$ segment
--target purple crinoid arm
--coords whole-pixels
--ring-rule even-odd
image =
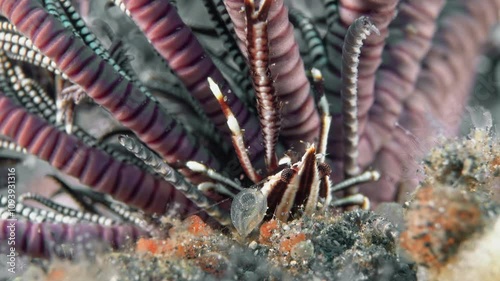
[[[87,249],[86,244],[94,241],[112,249],[118,249],[127,245],[128,241],[132,242],[143,236],[148,236],[146,233],[133,226],[103,226],[96,224],[33,223],[28,221],[6,220],[0,220],[0,241],[7,241],[14,232],[15,248],[17,252],[23,253],[33,257],[44,257],[46,258],[55,256],[64,257],[68,255],[84,255],[85,253],[78,252],[79,248],[82,250]],[[65,252],[64,246],[72,247]]]
[[[364,193],[370,196],[374,202],[389,201],[394,200],[398,193],[395,183],[413,181],[417,179],[415,174],[409,174],[405,171],[416,171],[411,165],[416,165],[424,152],[428,150],[434,143],[433,138],[440,133],[444,133],[449,136],[454,135],[460,123],[462,113],[474,81],[475,68],[471,66],[477,59],[483,45],[487,41],[490,30],[500,19],[500,0],[488,0],[468,1],[464,0],[461,4],[466,12],[457,12],[444,18],[442,24],[435,37],[434,42],[423,62],[425,67],[420,71],[414,92],[404,102],[403,112],[398,121],[400,127],[394,131],[392,140],[384,145],[377,155],[374,164],[381,172],[382,176],[381,180],[368,188],[364,188]]]
[[[74,137],[58,130],[40,118],[26,112],[24,108],[19,107],[2,94],[0,94],[0,134],[10,137],[29,152],[48,162],[53,166],[68,174],[77,178],[83,183],[100,192],[106,193],[127,204],[131,205],[149,213],[178,213],[180,217],[185,217],[190,213],[200,211],[197,207],[181,193],[170,184],[154,177],[134,166],[118,161],[96,148],[89,147]],[[206,213],[202,213],[201,217],[206,217]]]
[[[188,137],[188,133],[174,120],[167,115],[157,104],[143,94],[129,81],[120,75],[116,71],[69,31],[51,15],[47,13],[38,1],[28,0],[0,0],[0,12],[14,24],[20,32],[32,40],[33,44],[39,48],[42,53],[49,57],[57,64],[58,68],[68,76],[71,81],[81,86],[94,101],[107,109],[119,121],[134,132],[139,138],[168,162],[195,160],[203,163],[215,169],[220,169],[219,164],[207,150],[196,144]]]
[[[282,105],[282,121],[281,134],[284,138],[284,142],[289,146],[293,146],[298,150],[306,149],[304,145],[301,141],[312,142],[318,137],[319,129],[319,115],[315,106],[314,101],[310,93],[310,85],[306,77],[303,62],[299,53],[299,48],[294,37],[293,25],[288,21],[288,10],[282,0],[273,0],[268,15],[268,25],[269,47],[270,53],[269,58],[271,73],[274,80],[276,92]],[[234,24],[237,35],[241,42],[246,42],[245,19],[245,13],[241,13],[241,10],[244,5],[244,0],[226,0],[224,3]],[[247,55],[246,44],[241,44],[240,46],[244,54]]]
[[[385,52],[387,59],[382,65],[378,73],[378,80],[375,87],[375,101],[369,112],[368,124],[360,140],[360,165],[364,166],[372,162],[377,152],[391,137],[396,126],[397,121],[403,111],[403,102],[413,93],[416,81],[421,68],[421,61],[429,51],[436,28],[437,19],[446,1],[424,0],[422,1],[408,1],[400,4],[397,18],[390,24],[390,29],[402,35],[400,38],[394,38],[388,42]]]
[[[229,105],[234,113],[244,132],[245,139],[250,149],[249,153],[253,158],[260,154],[263,150],[261,134],[256,117],[250,112],[229,87],[229,85],[224,79],[221,73],[215,66],[210,58],[189,28],[185,25],[170,1],[132,0],[123,0],[124,4],[134,21],[144,33],[158,53],[164,58],[196,99],[197,99],[207,115],[215,124],[218,129],[226,134],[227,139],[230,140],[230,132],[227,126],[225,117],[212,94],[206,78],[210,77],[217,83],[228,100]]]

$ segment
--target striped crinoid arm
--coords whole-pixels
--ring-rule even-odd
[[[189,182],[173,168],[166,163],[159,157],[142,145],[136,140],[126,136],[120,136],[119,139],[121,145],[131,152],[148,165],[158,174],[163,177],[166,181],[171,183],[175,188],[181,192],[194,203],[199,207],[204,209],[210,216],[218,221],[222,225],[227,226],[232,224],[226,211],[220,208],[218,204],[210,199],[205,195],[194,185]]]
[[[134,166],[120,162],[98,149],[89,147],[84,144],[75,137],[58,130],[39,118],[26,112],[23,108],[15,105],[2,94],[0,98],[0,134],[9,137],[32,154],[47,162],[59,170],[80,180],[80,182],[100,192],[111,195],[118,200],[149,213],[165,214],[171,212],[184,218],[189,213],[200,211],[197,207],[181,193],[168,183],[156,178]],[[206,217],[205,212],[201,215]]]
[[[2,21],[0,27],[0,48],[2,49],[6,56],[17,61],[26,62],[36,66],[42,67],[58,75],[62,75],[65,80],[67,77],[57,69],[57,65],[47,57],[40,52],[33,44],[29,38],[27,38],[18,32],[14,25],[6,21]]]
[[[14,142],[0,138],[0,150],[7,150],[16,153],[27,154],[27,150],[23,147],[19,145]]]
[[[466,104],[474,81],[475,68],[471,64],[477,63],[482,47],[488,40],[490,31],[500,20],[500,0],[482,0],[472,2],[466,1],[461,1],[462,10],[445,16],[435,36],[434,42],[423,62],[424,66],[419,74],[414,92],[404,102],[403,112],[398,121],[399,128],[395,130],[391,141],[386,143],[378,153],[374,164],[382,173],[382,179],[374,186],[364,189],[364,193],[373,198],[374,202],[393,201],[400,192],[394,183],[414,181],[418,180],[418,175],[407,173],[415,170],[413,166],[434,143],[434,137],[441,133],[450,136],[456,134]]]
[[[249,72],[248,66],[244,57],[241,51],[238,47],[236,39],[236,35],[234,32],[233,25],[225,7],[222,0],[202,0],[203,3],[207,9],[212,21],[215,25],[215,29],[218,35],[222,40],[225,47],[240,71],[246,76]]]
[[[389,32],[388,27],[396,13],[397,0],[369,0],[365,1],[351,0],[327,0],[327,11],[333,10],[336,6],[338,14],[332,19],[327,20],[329,25],[325,38],[325,46],[327,50],[328,64],[322,71],[325,78],[325,89],[329,97],[330,103],[335,102],[335,99],[340,99],[341,77],[341,63],[338,59],[341,55],[343,43],[348,29],[354,22],[358,18],[362,16],[368,16],[380,32],[380,36],[370,36],[365,42],[361,53],[359,71],[359,83],[360,87],[359,94],[359,116],[364,117],[373,102],[373,93],[375,82],[375,74],[382,61],[382,54],[384,47],[386,38]]]
[[[106,61],[118,72],[130,81],[152,100],[156,101],[156,99],[142,83],[137,78],[134,72],[119,62],[113,54],[117,47],[119,48],[119,44],[113,43],[109,51],[103,46],[99,40],[91,31],[73,6],[70,0],[45,0],[44,3],[47,10],[62,22],[64,26],[73,31],[73,33],[81,38],[83,42],[97,54]]]
[[[42,209],[34,207],[27,206],[21,203],[17,202],[15,204],[15,209],[9,208],[9,200],[7,196],[0,195],[0,218],[5,219],[10,218],[14,219],[18,219],[22,217],[30,220],[33,222],[45,222],[68,223],[76,223],[78,219],[49,210]],[[10,208],[14,205],[11,198]]]
[[[229,87],[229,85],[189,28],[184,23],[174,7],[169,1],[133,0],[123,0],[125,7],[129,12],[130,16],[142,31],[155,49],[177,75],[186,87],[199,103],[207,115],[221,132],[229,139],[230,132],[225,123],[225,117],[210,91],[207,78],[211,77],[221,88],[238,120],[244,130],[245,138],[248,142],[250,149],[250,153],[254,158],[262,152],[260,132],[256,117],[250,112]]]
[[[250,76],[250,71],[245,57],[238,46],[237,37],[234,31],[233,24],[224,4],[222,0],[204,0],[202,1],[205,6],[215,27],[215,31],[221,40],[225,49],[232,60],[237,67],[237,69],[233,68],[222,59],[213,54],[211,55],[212,59],[218,68],[225,76],[229,81],[233,81],[232,85],[237,94],[247,105],[251,106],[255,105],[255,97],[254,90]]]
[[[368,125],[360,140],[360,165],[364,166],[373,161],[377,151],[390,139],[396,126],[397,121],[403,110],[404,101],[413,93],[418,76],[422,67],[421,62],[431,47],[432,39],[437,28],[437,19],[446,1],[423,0],[425,1],[405,1],[400,4],[398,15],[395,20],[391,23],[390,28],[395,35],[391,36],[385,51],[387,59],[382,65],[378,73],[378,80],[375,87],[375,101],[369,113]]]
[[[204,163],[213,168],[220,169],[219,165],[208,151],[194,142],[180,125],[166,114],[159,105],[145,95],[130,81],[115,71],[112,66],[102,59],[83,43],[80,38],[76,37],[51,15],[45,11],[37,1],[29,0],[16,1],[10,0],[0,0],[1,13],[15,25],[17,29],[30,39],[41,52],[55,62],[59,69],[67,75],[71,81],[81,86],[83,90],[99,104],[109,111],[117,120],[130,129],[145,143],[154,150],[168,162],[195,160]]]
[[[288,11],[284,4],[283,0],[271,1],[267,23],[269,27],[268,32],[268,38],[270,52],[269,59],[272,78],[275,81],[274,86],[282,106],[282,127],[281,134],[285,143],[289,146],[294,146],[296,150],[305,150],[305,145],[301,141],[312,143],[317,138],[319,130],[319,115],[314,104],[314,100],[310,94],[310,85],[305,74],[304,65],[299,53],[299,48],[294,36],[294,29],[288,18]],[[224,2],[234,24],[236,33],[241,43],[240,47],[248,59],[248,53],[245,46],[249,44],[247,41],[245,13],[241,12],[244,5],[244,0],[228,0]]]
[[[357,175],[361,172],[358,163],[359,126],[358,115],[358,91],[359,87],[358,76],[359,57],[363,43],[372,32],[378,33],[378,30],[368,17],[362,16],[354,21],[354,22],[348,29],[343,46],[342,57],[342,86],[341,90],[344,144],[344,171],[346,178],[352,177]]]
[[[343,141],[343,135],[334,132],[341,131],[340,115],[338,115],[341,96],[340,91],[343,82],[341,72],[342,62],[337,58],[341,57],[342,48],[347,31],[356,19],[362,16],[368,16],[379,31],[380,36],[371,36],[366,39],[361,50],[359,62],[358,95],[358,108],[357,117],[359,121],[359,133],[364,131],[367,119],[367,114],[374,101],[374,89],[376,77],[376,73],[382,61],[382,55],[389,31],[388,26],[393,19],[396,13],[397,0],[369,0],[365,1],[349,0],[338,0],[338,4],[333,1],[328,1],[329,10],[336,6],[338,10],[338,14],[333,20],[329,20],[329,24],[327,32],[325,36],[325,46],[327,50],[328,62],[326,66],[322,70],[325,80],[325,88],[329,102],[332,106],[332,114],[334,115],[330,137],[329,150],[336,159],[341,159],[343,152],[340,148]]]
[[[21,202],[15,202],[15,209],[11,209],[8,207],[12,207],[12,200],[9,201],[8,197],[0,195],[0,218],[18,219],[23,218],[30,221],[39,223],[44,222],[73,224],[76,223],[89,223],[98,224],[104,226],[119,225],[120,223],[108,217],[92,213],[85,212],[67,207],[56,203],[49,199],[36,194],[24,193],[19,198]],[[37,207],[26,205],[22,202],[28,200],[33,200],[53,210],[42,209]],[[133,223],[144,230],[145,222],[138,221]]]
[[[259,182],[261,180],[261,176],[257,173],[252,164],[249,157],[248,153],[246,149],[247,145],[246,144],[239,124],[232,111],[225,101],[222,93],[220,89],[216,83],[209,77],[208,80],[211,90],[218,101],[227,119],[227,124],[230,129],[232,133],[232,143],[239,161],[245,174],[255,183]]]
[[[247,38],[247,49],[248,59],[250,66],[252,78],[257,100],[257,107],[263,136],[265,149],[265,158],[267,169],[269,173],[277,168],[278,164],[275,148],[277,143],[281,124],[280,106],[270,71],[268,27],[268,14],[272,1],[268,0],[261,1],[260,6],[256,7],[253,0],[245,0],[245,6]]]
[[[89,243],[97,242],[101,245],[110,249],[120,249],[136,240],[140,237],[148,237],[147,233],[133,226],[103,226],[96,224],[87,224],[41,223],[34,223],[29,221],[13,220],[0,220],[0,241],[7,241],[11,232],[15,232],[15,243],[17,252],[26,254],[33,257],[40,257],[47,258],[51,257],[68,258],[72,258],[85,256],[92,253],[81,252],[89,248]]]
[[[307,68],[321,68],[327,63],[326,51],[325,47],[323,43],[322,37],[319,31],[314,25],[311,19],[306,16],[300,11],[296,9],[291,8],[289,12],[289,17],[291,22],[295,28],[299,30],[301,36],[305,42],[306,48],[305,50],[302,50],[303,56],[306,58],[305,61]]]

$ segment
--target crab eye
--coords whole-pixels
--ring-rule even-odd
[[[231,219],[234,226],[238,232],[242,237],[246,237],[263,219],[266,213],[267,207],[267,202],[263,193],[259,190],[251,188],[240,192],[234,198],[231,207]]]
[[[286,183],[290,183],[291,180],[295,174],[295,171],[293,169],[287,168],[282,171],[280,180]]]
[[[320,175],[320,177],[322,177],[330,175],[332,172],[332,170],[330,166],[326,163],[320,163],[318,164],[318,168]]]

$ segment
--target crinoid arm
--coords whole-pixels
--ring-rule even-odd
[[[55,202],[50,199],[37,194],[31,193],[24,193],[17,198],[20,203],[25,203],[25,201],[34,201],[43,205],[49,208],[62,215],[62,217],[67,217],[72,219],[76,221],[83,221],[91,223],[97,223],[103,225],[110,225],[117,224],[117,222],[110,218],[87,212],[83,212],[69,207],[64,206]],[[63,219],[60,222],[66,223],[70,222]],[[61,215],[57,215],[53,218],[57,219]],[[50,218],[52,216],[48,215],[46,216]]]
[[[260,1],[260,6],[257,8],[253,0],[244,0],[247,30],[246,39],[248,57],[252,78],[257,100],[257,107],[264,140],[266,165],[268,172],[272,172],[278,167],[275,147],[277,143],[281,125],[281,118],[280,107],[270,69],[269,51],[268,20],[268,14],[273,1],[269,0]]]
[[[327,149],[328,139],[331,123],[332,118],[330,113],[328,101],[325,94],[324,89],[324,79],[322,74],[320,70],[315,68],[311,68],[311,73],[313,80],[313,87],[318,100],[318,107],[321,117],[321,122],[319,138],[318,145],[318,153],[319,155],[318,162],[322,164],[325,160]]]
[[[369,199],[365,196],[361,194],[355,194],[353,195],[349,195],[349,196],[334,200],[331,204],[332,207],[338,207],[355,206],[359,206],[363,209],[365,210],[369,210],[370,208],[370,203]]]
[[[360,174],[360,169],[357,162],[359,153],[358,148],[359,141],[358,124],[358,97],[357,93],[358,89],[358,76],[359,56],[361,52],[362,43],[372,32],[379,33],[378,30],[368,17],[363,16],[355,20],[355,21],[349,28],[343,45],[341,74],[342,72],[342,89],[341,89],[344,137],[344,172],[347,178]],[[349,193],[355,193],[354,189],[350,189]]]
[[[241,186],[241,184],[227,177],[208,167],[202,163],[194,161],[189,161],[185,163],[185,164],[187,168],[194,172],[197,172],[205,174],[205,175],[214,180],[225,185],[227,185],[239,191],[242,191],[243,189]]]
[[[124,147],[146,163],[148,165],[157,173],[162,176],[164,180],[171,183],[178,190],[184,193],[186,197],[195,203],[199,207],[203,209],[220,223],[226,226],[231,224],[230,220],[225,211],[220,208],[217,203],[212,201],[208,197],[198,190],[198,188],[189,182],[174,169],[159,157],[135,139],[126,136],[122,136],[118,139]]]
[[[294,29],[289,19],[288,7],[283,0],[254,1],[260,6],[255,10],[264,10],[265,4],[270,6],[267,18],[268,32],[269,51],[268,55],[271,73],[277,95],[280,101],[282,120],[280,134],[286,146],[293,147],[300,152],[305,151],[306,147],[303,142],[312,143],[317,138],[320,120],[314,104],[314,100],[310,92],[310,85],[305,73],[304,63],[300,55],[298,43],[294,35]],[[246,19],[246,12],[242,12],[242,7],[246,5],[244,0],[225,0],[224,4],[233,22],[235,31],[241,44],[240,48],[250,61],[250,55],[247,49],[247,44],[254,44],[247,41],[247,34],[250,28]]]

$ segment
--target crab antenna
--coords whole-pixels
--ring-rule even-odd
[[[364,39],[368,37],[372,31],[378,34],[378,30],[373,24],[368,17],[362,16],[354,21],[354,22],[348,29],[343,46],[341,74],[342,76],[342,86],[341,90],[344,139],[344,172],[346,179],[357,175],[361,172],[357,162],[358,158],[358,146],[359,142],[357,113],[358,111],[357,96],[358,80],[358,72],[359,58]],[[357,187],[351,187],[347,192],[351,195],[357,193]]]
[[[218,101],[227,120],[227,124],[231,132],[231,139],[239,160],[241,164],[243,169],[248,177],[255,183],[259,182],[261,180],[261,176],[256,172],[253,166],[249,157],[243,137],[242,130],[241,130],[238,122],[229,106],[226,102],[224,97],[220,89],[216,83],[209,77],[208,80],[209,86],[212,92]]]
[[[268,0],[260,1],[260,7],[256,10],[255,4],[253,0],[245,0],[246,24],[247,25],[246,44],[252,79],[257,99],[257,107],[264,141],[265,153],[265,159],[268,173],[274,171],[278,166],[278,160],[275,149],[278,139],[281,123],[280,106],[269,66],[269,51],[268,24],[267,19],[272,1]]]
[[[321,71],[315,68],[311,68],[311,72],[314,84],[313,85],[314,88],[319,97],[318,109],[319,109],[321,116],[321,123],[318,146],[318,153],[319,157],[317,158],[318,163],[324,163],[327,149],[328,139],[331,122],[332,118],[330,114],[328,101],[324,93],[324,83],[323,77]]]
[[[162,176],[164,180],[173,184],[176,189],[184,193],[187,198],[188,198],[220,223],[225,226],[231,225],[231,221],[226,211],[219,208],[217,204],[208,198],[192,184],[184,179],[179,173],[165,162],[162,159],[136,140],[127,136],[121,135],[119,139],[120,144],[139,158],[152,168],[155,172]]]

